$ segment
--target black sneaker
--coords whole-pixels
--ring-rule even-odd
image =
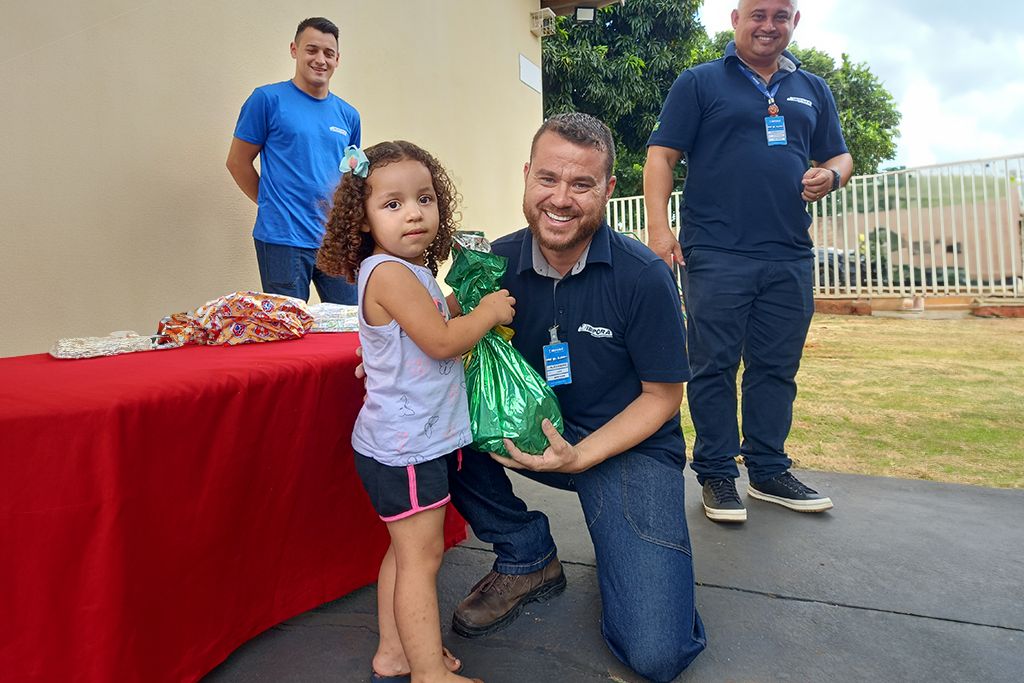
[[[794,476],[787,471],[768,480],[756,484],[752,482],[748,484],[747,491],[748,495],[757,499],[778,504],[790,509],[802,512],[820,512],[833,508],[833,503],[829,498],[820,494],[802,483]]]
[[[747,516],[745,508],[737,492],[734,479],[730,478],[707,479],[703,484],[702,499],[706,516],[713,521],[738,523],[746,521]]]

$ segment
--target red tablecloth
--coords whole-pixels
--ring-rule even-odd
[[[276,623],[372,582],[388,539],[355,474],[349,437],[363,391],[354,377],[356,334],[324,334],[293,341],[233,347],[191,347],[85,360],[57,360],[45,355],[0,359],[0,681],[196,681],[242,643]],[[445,532],[449,544],[465,539],[465,525],[451,510]]]

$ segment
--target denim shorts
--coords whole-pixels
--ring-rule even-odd
[[[356,469],[376,512],[384,522],[393,522],[423,511],[442,507],[450,501],[447,459],[456,457],[456,452],[414,465],[400,466],[383,465],[373,458],[356,452],[355,457]]]

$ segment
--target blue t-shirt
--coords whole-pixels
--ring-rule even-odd
[[[568,343],[573,383],[553,388],[562,409],[565,439],[574,444],[607,423],[641,394],[641,382],[677,383],[689,380],[685,333],[678,291],[668,266],[640,242],[612,231],[604,224],[593,237],[583,270],[558,280],[540,275],[533,268],[533,237],[527,228],[495,241],[491,250],[509,259],[502,285],[518,300],[516,315],[511,325],[515,332],[511,343],[543,378],[543,346],[551,342],[549,329],[557,322],[559,339]],[[677,413],[654,433],[631,450],[676,466],[685,464],[685,449]]]
[[[339,166],[346,146],[361,144],[360,118],[356,109],[332,93],[322,100],[308,95],[289,80],[256,88],[242,106],[234,134],[240,140],[261,146],[257,220],[253,232],[254,238],[269,243],[316,249],[321,245],[327,208],[340,178]]]
[[[681,236],[684,253],[694,248],[716,249],[761,259],[791,260],[812,257],[812,243],[808,230],[811,220],[801,194],[801,181],[810,160],[821,162],[848,151],[842,134],[834,97],[823,79],[799,69],[799,63],[788,51],[783,54],[798,67],[793,73],[781,69],[774,74],[768,89],[780,84],[774,99],[785,121],[787,145],[768,146],[766,136],[767,97],[739,70],[744,67],[735,53],[735,43],[730,43],[723,58],[683,71],[670,89],[658,122],[647,144],[672,148],[684,152],[687,166]]]

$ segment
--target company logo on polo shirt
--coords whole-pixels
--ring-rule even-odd
[[[577,331],[589,334],[596,338],[612,338],[613,335],[610,329],[592,326],[584,323],[580,325]]]
[[[349,134],[350,133],[346,130],[335,126],[331,126],[330,129],[333,132],[338,133],[342,135],[348,136]]]
[[[813,102],[807,99],[799,97],[791,96],[792,97],[787,97],[787,101],[796,102],[805,105],[809,107],[814,107]]]

